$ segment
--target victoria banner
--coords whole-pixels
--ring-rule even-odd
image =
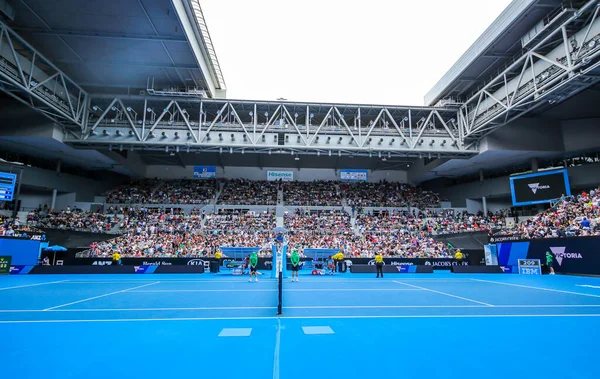
[[[201,179],[217,178],[216,177],[216,166],[194,166],[194,178]]]
[[[343,181],[367,181],[368,179],[368,170],[340,170],[340,180]]]
[[[600,237],[580,237],[576,238],[561,238],[530,240],[524,240],[516,242],[504,242],[497,244],[499,266],[505,267],[505,272],[518,272],[519,260],[528,259],[539,259],[542,264],[546,264],[546,253],[548,252],[552,258],[553,268],[558,273],[584,274],[593,275],[600,275],[600,252],[598,249],[600,242]]]
[[[555,170],[530,174],[509,177],[512,197],[513,206],[521,206],[535,204],[549,203],[559,198],[564,195],[570,196],[571,194],[567,169]]]

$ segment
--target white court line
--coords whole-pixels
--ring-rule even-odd
[[[529,286],[509,283],[499,282],[486,280],[476,279],[472,279],[473,281],[489,283],[511,286],[512,286],[525,288],[546,291],[562,293],[578,295],[597,298],[600,298],[600,295],[587,294],[583,293],[568,291],[559,290],[546,288]]]
[[[484,305],[491,307],[495,306],[494,305],[483,302],[478,301],[467,298],[454,295],[439,291],[426,288],[398,281],[393,281],[396,283],[401,284],[419,289],[451,297],[461,299],[467,301]]]
[[[46,282],[33,284],[17,286],[0,288],[0,291],[5,290],[15,289],[22,288],[37,286],[49,284],[61,283],[68,282],[68,280],[64,280],[60,281]]]
[[[243,283],[247,282],[247,276],[243,276],[240,280],[222,280],[216,279],[194,280],[160,279],[161,283],[210,283],[214,284],[223,283]],[[123,279],[112,281],[103,280],[101,281],[85,280],[77,281],[71,280],[67,281],[63,284],[119,284],[152,282],[152,279],[133,279],[129,280]],[[359,279],[349,280],[310,280],[304,277],[302,283],[389,283],[393,281],[388,279],[382,280]],[[450,283],[455,283],[459,282],[466,283],[470,283],[472,279],[436,279],[414,278],[402,279],[406,282],[415,281],[434,282],[439,283],[445,282]],[[276,282],[276,279],[264,278],[258,283],[269,283]]]
[[[279,379],[280,375],[280,355],[281,333],[281,320],[279,317],[277,320],[277,328],[275,346],[274,352],[273,367],[273,373],[272,378],[275,379]]]
[[[555,317],[559,318],[572,317],[600,317],[600,314],[523,314],[519,315],[505,314],[493,315],[489,314],[485,315],[477,315],[467,314],[465,315],[383,315],[361,316],[286,316],[285,319],[298,319],[302,320],[319,319],[328,319],[332,320],[339,319],[442,319],[447,318],[452,319],[459,318],[517,318],[521,317],[526,318],[551,318]],[[67,320],[9,320],[0,321],[0,324],[19,324],[42,323],[83,323],[106,322],[135,322],[190,321],[224,321],[229,320],[233,321],[244,320],[279,320],[279,317],[268,316],[266,317],[214,317],[182,318],[157,318],[135,319],[89,319]]]
[[[106,294],[101,295],[80,300],[60,305],[44,309],[44,311],[48,311],[63,307],[80,303],[87,301],[104,297],[112,295],[129,291],[135,289],[145,287],[156,284],[161,283],[158,281],[156,282],[147,284],[127,289],[113,292]]]
[[[278,289],[198,289],[190,290],[184,289],[186,290],[151,290],[127,291],[130,293],[167,293],[190,292],[278,292]],[[317,288],[303,288],[301,289],[284,289],[283,292],[301,292],[324,291],[328,292],[339,291],[420,291],[416,288],[405,289],[407,288],[350,288],[346,289],[342,288],[329,289]]]
[[[135,311],[188,311],[221,310],[254,310],[277,309],[277,306],[268,306],[262,307],[258,306],[234,307],[201,307],[169,308],[85,308],[79,309],[25,310],[0,310],[0,313],[27,313],[50,312],[112,312]],[[486,305],[385,305],[381,306],[375,305],[374,306],[368,305],[363,306],[357,305],[333,305],[331,306],[286,306],[285,309],[388,309],[439,309],[454,308],[458,309],[465,308],[478,308],[489,309],[490,307]],[[511,309],[522,309],[565,308],[600,308],[600,304],[595,305],[589,304],[580,304],[576,305],[495,305],[494,308]]]

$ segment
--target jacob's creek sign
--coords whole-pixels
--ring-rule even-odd
[[[291,171],[268,171],[267,174],[267,180],[270,181],[275,181],[279,180],[286,181],[293,181],[293,172]]]

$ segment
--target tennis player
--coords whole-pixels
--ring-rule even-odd
[[[381,254],[381,252],[377,252],[375,256],[375,262],[376,266],[377,274],[376,278],[379,278],[381,273],[381,278],[383,278],[383,257]]]
[[[299,272],[300,257],[296,248],[292,252],[292,253],[290,258],[292,266],[292,282],[298,282],[299,280],[299,276],[298,278]]]
[[[258,257],[256,252],[252,252],[251,256],[250,257],[250,275],[249,282],[252,282],[252,278],[254,275],[255,279],[255,282],[258,282],[257,266],[258,262]]]
[[[550,275],[554,275],[555,273],[553,266],[553,258],[552,254],[548,251],[546,253],[546,263],[550,271]]]

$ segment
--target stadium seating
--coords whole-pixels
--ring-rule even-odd
[[[219,203],[237,205],[273,205],[277,203],[277,190],[283,189],[285,204],[331,206],[340,207],[336,209],[309,210],[303,207],[284,215],[284,225],[289,231],[289,242],[300,249],[309,248],[343,249],[349,255],[360,257],[371,257],[380,250],[385,256],[439,258],[451,257],[452,253],[445,245],[435,239],[435,235],[498,230],[495,235],[514,235],[523,238],[535,238],[600,235],[600,189],[562,199],[552,208],[511,228],[506,228],[506,211],[476,215],[450,210],[435,209],[441,200],[438,195],[404,184],[382,182],[377,184],[367,183],[351,184],[325,181],[288,183],[240,180],[228,180],[223,182]],[[68,210],[48,213],[37,211],[29,213],[29,224],[34,226],[106,233],[124,233],[113,240],[95,244],[81,256],[109,256],[115,248],[125,257],[192,257],[213,255],[219,247],[260,247],[263,255],[268,256],[276,220],[274,212],[252,212],[237,210],[222,210],[216,214],[206,214],[198,208],[186,213],[178,209],[145,208],[131,206],[110,206],[104,214]],[[117,202],[134,203],[141,198],[152,204],[205,204],[215,198],[220,184],[213,180],[199,181],[140,182],[126,190],[122,187],[106,195]],[[423,208],[409,211],[389,210],[363,211],[368,207],[410,207]],[[0,233],[5,234],[14,227],[2,217]],[[341,206],[344,200],[354,209],[349,215]]]
[[[515,228],[503,230],[494,236],[509,235],[513,235],[525,239],[566,237],[600,235],[600,187],[588,192],[584,191],[576,196],[564,197],[553,207],[537,215],[518,224]]]
[[[266,181],[252,181],[240,179],[226,181],[223,189],[219,198],[219,204],[245,205],[275,205],[277,201],[278,183]]]
[[[340,192],[339,183],[330,181],[315,181],[313,182],[288,182],[283,184],[284,203],[287,205],[296,206],[342,206],[342,197]]]

